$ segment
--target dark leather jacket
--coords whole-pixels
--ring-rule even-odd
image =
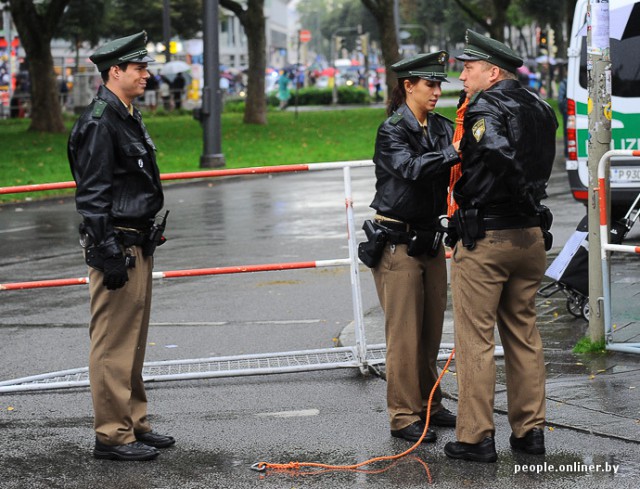
[[[68,157],[72,173],[77,185],[76,196],[76,208],[83,217],[84,229],[105,258],[120,252],[114,233],[114,225],[145,230],[162,207],[164,200],[155,154],[156,149],[142,121],[140,112],[135,108],[132,116],[116,95],[103,85],[99,90],[97,96],[74,125],[68,141]]]
[[[470,101],[464,120],[464,134],[460,148],[462,155],[462,176],[454,186],[454,197],[460,208],[503,209],[496,214],[534,214],[542,199],[547,196],[545,190],[552,169],[555,153],[555,135],[558,124],[553,110],[540,97],[524,88],[515,80],[502,80],[485,91],[480,92]]]
[[[459,161],[459,156],[451,144],[453,132],[452,123],[447,119],[435,113],[428,113],[426,137],[417,120],[407,105],[403,103],[393,115],[380,125],[377,135],[373,160],[375,164],[376,181],[376,194],[370,206],[381,214],[415,225],[432,223],[446,211],[447,188],[450,176],[450,168]]]

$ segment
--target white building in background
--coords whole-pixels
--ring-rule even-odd
[[[267,66],[278,68],[288,64],[289,45],[287,0],[265,0],[266,34],[266,56]],[[245,68],[248,64],[248,54],[247,37],[239,20],[231,11],[221,8],[219,32],[219,57],[220,63],[232,68]]]

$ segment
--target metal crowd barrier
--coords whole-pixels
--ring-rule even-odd
[[[607,202],[608,198],[606,182],[610,174],[610,159],[615,156],[640,157],[640,151],[634,150],[610,150],[603,155],[598,164],[597,174],[598,180],[598,191],[601,255],[601,261],[603,280],[604,321],[605,337],[605,346],[607,350],[631,353],[640,353],[640,343],[617,343],[613,341],[613,334],[611,302],[611,275],[610,252],[614,251],[640,254],[640,246],[610,244]]]

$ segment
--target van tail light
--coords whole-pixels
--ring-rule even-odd
[[[576,118],[576,112],[575,101],[572,99],[567,99],[567,139],[568,159],[576,161],[578,160],[577,151],[577,141]]]

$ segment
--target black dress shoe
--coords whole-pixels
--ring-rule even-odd
[[[443,407],[442,409],[430,415],[430,425],[441,427],[456,427],[456,416],[447,409]]]
[[[157,448],[166,448],[171,446],[175,444],[175,439],[171,436],[158,434],[152,431],[144,433],[135,433],[137,441],[144,443],[146,445]]]
[[[424,432],[425,424],[421,421],[417,421],[412,424],[400,430],[391,430],[391,435],[394,437],[401,438],[416,443],[420,438]],[[421,443],[426,443],[435,442],[437,438],[436,434],[432,429],[428,429]]]
[[[107,445],[102,443],[96,439],[93,454],[96,459],[106,459],[124,461],[143,461],[155,459],[159,455],[159,451],[152,447],[137,441],[122,445]]]
[[[527,432],[525,436],[521,438],[518,438],[512,433],[509,440],[511,447],[515,450],[525,452],[531,454],[545,454],[544,435],[543,429],[538,428],[534,428]]]
[[[444,450],[445,454],[451,458],[488,463],[492,463],[497,461],[497,454],[495,448],[495,442],[493,437],[484,437],[486,438],[479,443],[473,444],[461,442],[449,442],[445,445]]]

